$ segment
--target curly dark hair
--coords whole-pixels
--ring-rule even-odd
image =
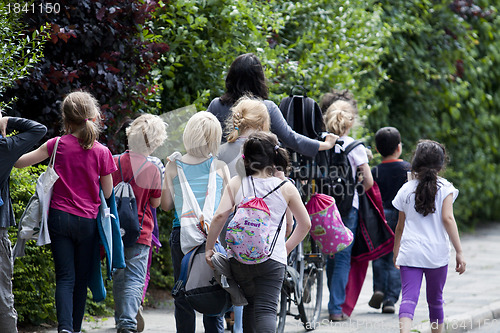
[[[244,163],[246,176],[250,176],[262,170],[268,170],[269,174],[272,174],[275,168],[286,173],[289,166],[289,156],[287,150],[279,146],[278,140],[275,134],[268,132],[260,131],[254,133],[249,136],[243,147]]]
[[[262,99],[268,99],[268,89],[263,67],[257,56],[252,53],[248,53],[239,56],[234,60],[229,69],[225,82],[226,88],[226,92],[221,96],[220,100],[222,104],[231,105],[235,103],[240,98],[245,95],[250,95]]]
[[[415,210],[424,216],[436,212],[435,199],[438,189],[438,173],[445,168],[447,157],[444,145],[432,140],[420,140],[417,145],[412,161],[412,171],[416,176],[416,178],[419,182],[415,191]]]
[[[332,104],[336,101],[340,100],[348,102],[352,104],[355,110],[357,110],[357,102],[354,98],[353,94],[347,89],[343,90],[331,89],[331,91],[323,95],[321,98],[319,105],[322,112],[325,113],[328,108]]]

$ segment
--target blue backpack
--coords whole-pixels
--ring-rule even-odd
[[[124,179],[120,160],[121,154],[118,158],[118,165],[122,181],[117,184],[114,188],[117,208],[120,223],[120,227],[124,247],[129,247],[134,245],[140,236],[148,202],[146,202],[143,212],[144,212],[141,221],[139,222],[137,205],[135,196],[132,185],[130,183],[133,178],[133,176],[127,181]],[[147,162],[146,158],[144,162],[137,171],[137,175]]]

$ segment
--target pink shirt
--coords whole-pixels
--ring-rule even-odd
[[[116,166],[113,160],[112,155],[108,148],[96,141],[93,147],[88,150],[83,149],[80,145],[77,138],[72,135],[63,135],[60,140],[57,148],[55,164],[55,171],[60,177],[54,185],[52,198],[50,207],[56,209],[81,217],[95,219],[97,216],[100,204],[99,191],[100,186],[99,179],[100,176],[105,176],[116,170]],[[53,138],[47,141],[47,147],[49,155],[51,155],[57,138]]]

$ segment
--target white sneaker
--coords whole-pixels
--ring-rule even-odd
[[[143,332],[145,327],[145,323],[144,318],[142,313],[143,311],[143,306],[141,305],[138,310],[138,312],[136,316],[137,324],[137,332]]]

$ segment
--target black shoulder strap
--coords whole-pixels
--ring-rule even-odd
[[[287,181],[285,180],[283,181],[277,186],[272,190],[269,192],[264,196],[261,198],[263,199],[270,195],[270,194],[274,192],[284,185]]]
[[[128,153],[128,151],[127,151],[118,156],[118,166],[119,168],[122,181],[123,181],[127,183],[131,183],[130,182],[134,177],[135,176],[132,169],[132,177],[127,181],[125,181],[124,177],[123,176],[122,170],[121,163],[120,159],[122,155]],[[144,166],[147,162],[147,158],[145,156],[145,160],[142,165],[138,169],[136,174],[140,174],[139,173]]]
[[[348,145],[344,150],[344,152],[346,155],[350,153],[353,149],[360,145],[364,145],[363,142],[359,141],[360,140],[355,140],[355,141]]]

